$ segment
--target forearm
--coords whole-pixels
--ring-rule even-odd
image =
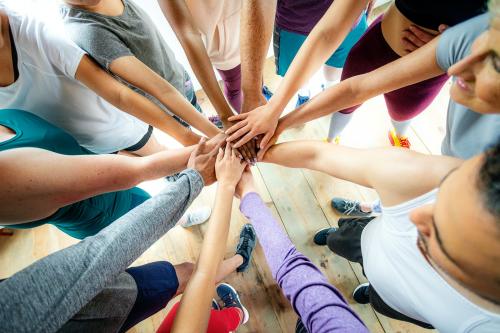
[[[216,282],[216,274],[223,257],[225,251],[229,227],[234,190],[234,186],[227,186],[223,183],[219,183],[217,190],[213,212],[211,216],[194,273],[189,282],[183,295],[173,326],[173,332],[202,332],[206,330],[210,312],[208,311],[213,293],[213,288]]]
[[[226,119],[233,115],[233,113],[224,96],[220,88],[211,63],[202,40],[199,34],[190,34],[179,39],[187,56],[189,62],[194,72],[202,87],[221,119]]]
[[[256,192],[245,194],[240,205],[240,210],[250,221],[253,225],[269,266],[274,278],[287,298],[291,302],[294,309],[300,316],[309,332],[329,332],[342,329],[351,332],[367,332],[366,328],[353,310],[349,307],[339,291],[328,283],[325,277],[309,259],[296,250],[286,234],[278,224],[265,204]]]
[[[261,92],[263,75],[263,68],[272,34],[275,13],[276,11],[276,0],[250,0],[243,1],[240,26],[240,51],[241,55],[242,91],[245,99],[250,98],[257,98]]]
[[[270,106],[278,114],[282,112],[291,98],[309,79],[340,45],[348,34],[366,6],[367,1],[336,0],[332,4],[321,20],[317,24],[308,36],[306,40],[299,50],[279,87],[274,95],[269,102]]]
[[[444,73],[437,63],[435,55],[439,36],[417,50],[409,54],[383,66],[371,72],[349,78],[331,87],[308,102],[299,108],[283,117],[280,121],[280,129],[283,130],[290,127],[360,104],[370,98],[435,77]]]
[[[158,82],[157,88],[161,91],[155,92],[154,96],[173,113],[210,138],[220,133],[220,130],[198,111],[196,109],[188,100],[173,87],[168,84],[168,82],[162,80],[162,82]]]
[[[177,173],[185,169],[187,165],[190,155],[197,146],[193,145],[177,149],[168,150],[145,157],[141,157],[144,159],[144,166],[142,171],[141,169],[141,176],[146,180],[151,180],[156,179]]]
[[[175,183],[167,187],[159,194],[128,213],[94,236],[89,237],[77,244],[46,257],[16,274],[0,284],[0,331],[11,332],[37,332],[56,331],[96,295],[119,274],[125,270],[131,263],[157,240],[172,228],[201,190],[203,186],[203,180],[195,170],[187,170]]]
[[[200,137],[188,129],[184,127],[167,114],[159,107],[145,97],[133,91],[129,88],[112,77],[91,60],[88,56],[84,56],[81,61],[76,72],[75,77],[93,91],[108,102],[119,109],[132,115],[172,136],[176,140],[185,145],[191,145],[195,144],[199,141]],[[123,61],[126,65],[136,57],[125,57],[115,61]]]

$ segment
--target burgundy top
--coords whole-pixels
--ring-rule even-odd
[[[333,2],[333,0],[278,0],[275,23],[277,27],[293,32],[305,35],[309,34],[328,9]]]

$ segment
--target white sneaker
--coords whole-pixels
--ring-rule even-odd
[[[199,225],[205,222],[210,218],[211,214],[211,209],[209,206],[205,206],[198,209],[196,209],[188,213],[186,217],[180,224],[182,227],[187,228],[192,226]]]

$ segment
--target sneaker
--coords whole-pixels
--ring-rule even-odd
[[[228,284],[224,283],[220,283],[216,288],[216,293],[223,303],[223,308],[227,308],[236,307],[240,309],[243,313],[242,324],[245,324],[249,318],[249,314],[246,308],[242,304],[238,294],[234,288]]]
[[[181,226],[185,228],[191,227],[197,225],[199,225],[205,222],[210,218],[211,214],[211,209],[208,205],[204,207],[189,212],[185,220],[180,223]]]
[[[328,235],[338,230],[338,228],[334,227],[328,227],[330,228],[325,228],[318,230],[315,234],[313,238],[313,242],[317,245],[318,245],[322,246],[327,245],[327,241]]]
[[[390,142],[392,146],[396,147],[407,148],[405,149],[410,149],[411,145],[407,136],[398,136],[393,129],[388,132],[388,137]]]
[[[369,288],[370,284],[368,283],[365,283],[358,285],[353,292],[352,296],[355,301],[360,304],[366,304],[370,303],[369,294]]]
[[[273,95],[273,94],[267,86],[263,85],[262,89],[262,93],[266,99],[267,100],[269,101]]]
[[[248,267],[250,262],[251,256],[256,244],[256,236],[254,228],[251,224],[245,224],[240,232],[240,236],[238,244],[236,250],[236,254],[240,254],[243,258],[243,263],[237,268],[237,272],[244,272]]]
[[[349,216],[369,216],[373,212],[365,212],[361,210],[360,203],[359,201],[352,200],[335,197],[331,200],[331,205],[334,210],[341,214]]]
[[[224,129],[223,126],[222,122],[219,116],[217,115],[213,116],[210,116],[208,117],[209,121],[215,125],[218,128],[222,130]]]
[[[220,307],[218,303],[215,299],[212,299],[212,309],[216,310],[220,310]]]
[[[295,108],[297,108],[306,103],[311,99],[309,98],[311,97],[307,96],[298,95],[298,96]]]

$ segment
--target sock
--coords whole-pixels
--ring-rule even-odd
[[[399,137],[406,137],[409,126],[411,122],[411,120],[403,121],[398,121],[391,119],[392,124],[396,133]]]
[[[339,136],[344,129],[352,118],[353,113],[348,114],[344,114],[339,112],[335,112],[331,117],[329,132],[328,137],[329,139],[333,139],[337,136]]]

